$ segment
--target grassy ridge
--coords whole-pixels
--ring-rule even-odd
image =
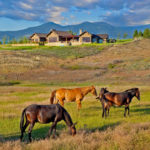
[[[132,102],[130,108],[130,116],[126,118],[123,117],[124,107],[115,108],[111,108],[109,117],[103,120],[101,117],[102,110],[100,102],[95,99],[93,95],[90,94],[86,96],[82,103],[82,109],[77,112],[76,103],[65,103],[65,107],[70,114],[74,122],[76,121],[78,122],[77,127],[79,137],[82,136],[84,137],[83,132],[87,132],[88,136],[91,136],[91,132],[96,135],[95,131],[101,134],[105,134],[102,132],[106,132],[109,136],[108,128],[112,128],[113,130],[116,128],[123,128],[121,132],[124,132],[128,126],[132,129],[132,125],[150,122],[150,91],[149,93],[150,88],[142,86],[138,88],[140,88],[141,92],[141,101],[137,101],[135,97]],[[1,93],[0,98],[0,106],[1,104],[0,111],[0,133],[1,133],[0,137],[2,141],[18,140],[20,132],[19,125],[21,112],[27,105],[35,103],[44,104],[48,104],[49,100],[50,92],[54,89],[59,87],[51,87],[53,88],[40,86],[31,87],[25,86],[27,87],[17,86],[11,86],[9,87],[5,86],[0,88]],[[34,128],[32,135],[34,140],[43,139],[46,135],[50,126],[49,124],[46,125],[37,123]],[[68,130],[64,122],[62,120],[58,125],[57,129],[60,135],[60,139],[63,134],[67,134]],[[125,87],[120,86],[114,87],[116,86],[109,86],[109,89],[113,91],[121,91],[130,88],[130,86],[123,86]],[[33,144],[29,145],[32,150],[32,146],[35,146],[33,141]],[[101,86],[97,86],[98,93]],[[146,133],[144,137],[145,139],[147,135],[149,140],[150,138]],[[100,136],[95,135],[98,141]],[[71,138],[69,135],[65,135],[70,139]],[[27,140],[27,134],[24,139]],[[67,150],[67,144],[64,146]],[[27,144],[23,146],[28,147]],[[140,136],[137,134],[135,133],[136,136]],[[124,125],[128,125],[125,128]],[[1,145],[5,145],[3,142]],[[77,146],[76,143],[74,149]],[[61,143],[59,145],[61,148]],[[119,150],[120,147],[117,146]],[[82,134],[80,135],[80,131]],[[113,139],[110,140],[113,141]],[[52,148],[55,149],[55,147]],[[109,131],[112,132],[114,131]],[[58,141],[60,140],[55,140]]]

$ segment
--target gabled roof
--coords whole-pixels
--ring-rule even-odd
[[[92,34],[86,31],[82,32],[79,36],[81,36],[86,33],[89,33],[91,36]]]
[[[48,36],[53,32],[54,32],[59,36],[67,38],[72,37],[79,37],[77,36],[72,34],[67,31],[59,31],[52,29],[54,30],[52,30],[46,35]]]
[[[93,36],[91,37],[95,37],[103,39],[107,39],[109,37],[108,34],[92,34],[88,32],[86,31],[82,32],[79,36],[81,36],[86,33],[89,33],[91,35]]]
[[[109,37],[108,34],[95,34],[98,36],[102,39],[107,39]]]
[[[35,33],[31,35],[30,38],[32,38],[35,34],[41,38],[46,38],[47,34],[43,33]]]

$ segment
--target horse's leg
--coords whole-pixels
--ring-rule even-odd
[[[103,107],[102,118],[104,118],[104,106],[103,105],[102,109]]]
[[[21,130],[21,134],[20,139],[22,142],[23,135],[26,129],[29,124],[29,122],[27,120],[26,122],[22,129]]]
[[[48,137],[49,138],[50,137],[53,130],[54,129],[55,129],[57,124],[57,120],[56,118],[52,125],[50,129],[49,130],[47,138]]]
[[[28,132],[29,141],[31,142],[32,140],[31,139],[31,135],[32,129],[34,126],[35,122],[31,122],[33,123],[30,123],[30,126]]]
[[[107,106],[105,109],[105,119],[107,116]]]
[[[56,125],[54,128],[53,134],[53,138],[57,137],[56,136]]]
[[[128,111],[128,116],[129,114],[129,106],[127,107]]]
[[[125,116],[126,118],[126,112],[128,108],[127,107],[129,106],[125,106],[124,118]]]
[[[79,100],[76,100],[77,104],[78,110],[82,107],[80,98]]]
[[[59,101],[60,105],[64,107],[64,101],[61,99],[59,99]]]

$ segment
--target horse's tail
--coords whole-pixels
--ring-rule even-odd
[[[54,90],[51,95],[50,100],[50,104],[53,104],[56,92],[56,90]]]
[[[24,124],[24,119],[26,108],[25,108],[22,113],[20,123],[20,130],[22,131]]]

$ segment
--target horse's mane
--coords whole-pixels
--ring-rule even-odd
[[[64,120],[68,126],[71,126],[73,123],[71,117],[67,111],[62,107],[61,107],[63,111],[63,114]]]
[[[130,92],[138,90],[138,88],[133,88],[129,89],[124,91],[125,92]]]

